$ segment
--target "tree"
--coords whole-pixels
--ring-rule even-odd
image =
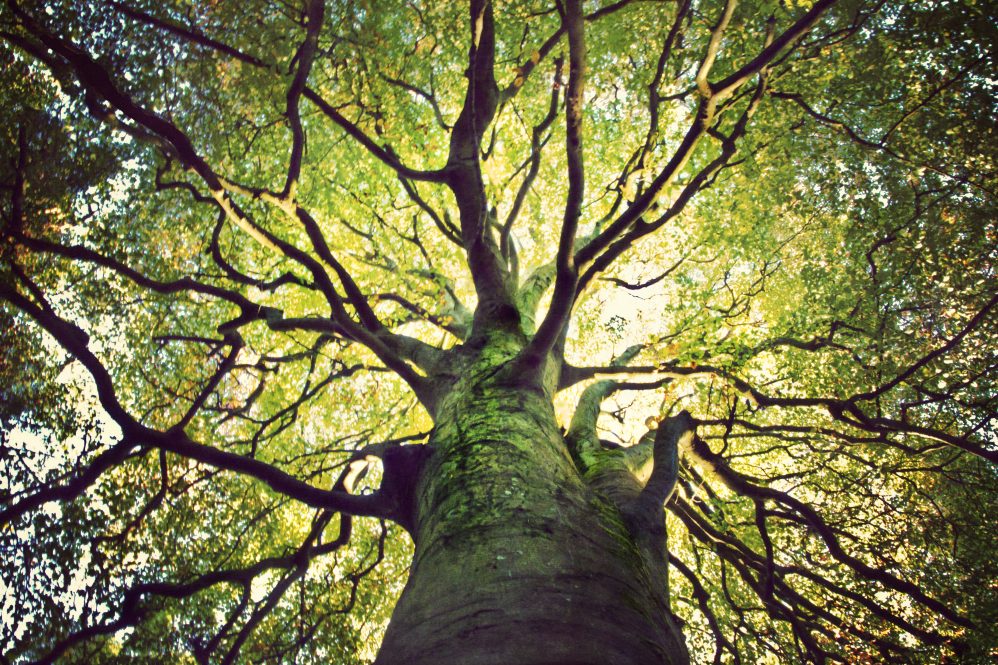
[[[2,448],[3,651],[7,662],[362,662],[393,663],[984,662],[998,642],[996,376],[995,25],[976,1],[821,0],[411,3],[394,0],[215,3],[125,1],[6,3],[0,15],[2,54]]]

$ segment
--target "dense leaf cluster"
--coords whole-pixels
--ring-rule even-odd
[[[566,429],[590,379],[603,377],[592,426],[606,447],[637,445],[659,421],[686,408],[697,421],[697,439],[681,457],[678,489],[667,504],[672,598],[695,662],[985,662],[997,645],[998,402],[995,27],[985,4],[971,0],[584,2],[584,49],[562,2],[498,2],[471,32],[464,3],[342,0],[323,2],[9,2],[0,8],[0,573],[0,650],[10,662],[370,662],[405,577],[411,543],[379,501],[380,457],[392,446],[422,442],[431,428],[436,359],[513,306],[531,343],[523,356],[554,368],[551,389]]]

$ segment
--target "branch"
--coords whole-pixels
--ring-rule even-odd
[[[566,23],[562,22],[558,29],[552,35],[548,37],[538,49],[532,53],[530,58],[517,68],[514,80],[500,92],[500,103],[504,104],[514,97],[522,88],[539,63],[543,61],[558,44],[567,31]],[[634,0],[619,0],[582,17],[588,22],[594,22],[619,10],[631,4]]]
[[[209,246],[209,251],[213,261],[223,272],[227,278],[237,283],[254,287],[262,291],[273,291],[286,284],[294,284],[303,288],[314,290],[318,287],[313,283],[308,283],[291,272],[285,272],[273,280],[265,281],[247,275],[237,269],[223,256],[220,244],[221,235],[227,218],[224,211],[220,211],[215,225],[213,229]]]
[[[446,182],[447,176],[447,169],[429,170],[414,169],[404,165],[392,151],[377,145],[366,133],[340,113],[337,109],[324,100],[314,89],[306,87],[302,95],[315,105],[324,114],[369,152],[373,156],[396,172],[398,176],[411,180],[441,183]]]
[[[268,202],[278,207],[281,211],[302,223],[315,251],[336,273],[360,319],[361,325],[354,321],[347,311],[327,272],[317,260],[294,245],[271,235],[276,246],[282,253],[310,270],[330,305],[333,320],[345,336],[366,346],[388,367],[398,374],[412,389],[425,405],[432,406],[432,396],[425,380],[411,369],[397,352],[421,348],[423,357],[432,352],[431,347],[414,339],[405,339],[387,330],[376,317],[367,300],[351,276],[333,256],[317,222],[304,208],[291,202],[281,200],[272,193],[265,190],[249,188],[223,179],[218,179],[225,189]]]
[[[319,33],[321,29],[324,16],[325,4],[324,0],[306,0],[306,36],[295,56],[299,64],[286,96],[286,115],[292,127],[292,148],[282,198],[294,198],[294,194],[301,169],[305,140],[305,135],[299,111],[300,100],[305,88],[317,50]]]
[[[939,357],[955,348],[967,335],[983,323],[988,313],[998,305],[998,295],[995,295],[972,317],[962,329],[944,344],[936,348],[921,358],[891,380],[871,391],[852,396],[849,401],[866,401],[874,399],[912,377],[920,369],[924,367]]]
[[[715,640],[715,653],[713,662],[719,665],[721,661],[721,656],[725,648],[736,659],[735,663],[740,663],[740,657],[736,648],[724,635],[716,617],[709,605],[710,596],[700,581],[698,575],[694,572],[679,559],[670,553],[669,558],[669,564],[677,569],[686,578],[692,589],[693,595],[697,602],[698,607],[703,614],[707,621]]]
[[[588,439],[596,439],[596,425],[600,412],[601,403],[617,390],[621,388],[621,384],[615,381],[605,380],[594,383],[584,390],[577,403],[566,437],[569,442],[582,442]],[[628,348],[611,362],[611,367],[626,371],[627,363],[641,352],[643,345],[635,345]]]
[[[65,245],[27,236],[17,230],[10,235],[18,243],[33,250],[57,255],[75,261],[91,263],[107,268],[124,277],[141,287],[163,294],[171,294],[186,291],[203,294],[229,302],[240,308],[241,314],[237,319],[220,325],[219,330],[237,328],[236,321],[240,324],[247,323],[252,320],[275,320],[280,318],[279,311],[253,302],[241,294],[230,290],[203,283],[188,277],[166,282],[152,279],[117,260],[106,256],[80,245]]]
[[[610,380],[602,380],[587,387],[583,392],[578,401],[565,437],[570,449],[579,457],[588,450],[598,446],[598,441],[596,433],[596,424],[601,412],[601,403],[611,395],[617,388],[617,382]]]
[[[558,58],[555,62],[555,72],[552,85],[551,97],[547,113],[540,123],[533,127],[531,135],[531,153],[528,159],[529,168],[517,191],[513,203],[501,230],[500,237],[500,250],[505,258],[510,259],[510,234],[528,193],[539,172],[540,163],[543,144],[541,137],[556,119],[562,80],[563,58]]]
[[[134,102],[132,98],[116,86],[109,73],[84,50],[71,42],[57,37],[43,28],[15,4],[15,0],[7,0],[9,4],[28,29],[41,40],[43,44],[65,60],[70,65],[81,84],[90,91],[101,96],[124,115],[164,140],[164,145],[205,182],[215,200],[233,222],[260,244],[272,250],[279,251],[277,239],[271,234],[248,218],[227,196],[217,175],[197,152],[187,135],[169,121]],[[114,115],[109,113],[101,115],[104,122],[115,123]]]
[[[171,123],[137,105],[115,86],[107,72],[78,47],[55,37],[43,30],[15,6],[15,10],[52,50],[66,58],[84,85],[97,92],[125,114],[165,139],[183,163],[197,172],[208,185],[215,200],[228,217],[260,243],[297,261],[309,269],[322,287],[338,322],[353,338],[369,347],[391,368],[400,374],[418,394],[427,395],[420,378],[386,346],[385,341],[367,331],[377,327],[365,300],[356,298],[359,292],[339,265],[333,262],[368,330],[361,330],[348,316],[325,272],[315,260],[292,245],[278,238],[253,222],[234,204],[225,192],[234,185],[218,177],[196,152],[188,137]],[[302,210],[297,208],[298,216],[308,225]],[[316,227],[312,226],[310,235],[314,243]],[[260,191],[253,191],[257,197],[263,196]]]
[[[445,121],[436,97],[433,93],[433,79],[431,70],[430,87],[430,92],[429,92],[418,86],[412,84],[400,79],[391,77],[383,73],[378,74],[385,81],[402,89],[421,97],[429,103],[433,111],[438,125],[445,131],[449,131],[453,128]]]
[[[913,599],[959,625],[973,627],[973,623],[958,614],[946,605],[924,593],[917,585],[897,577],[886,571],[872,567],[843,550],[834,532],[812,507],[781,491],[754,484],[728,466],[727,461],[712,451],[701,439],[691,437],[684,445],[682,452],[684,456],[688,456],[702,468],[716,477],[734,492],[755,500],[771,500],[784,505],[800,514],[823,541],[832,557],[867,579],[879,582],[885,587],[904,593]]]
[[[244,63],[255,67],[271,69],[272,67],[260,59],[217,40],[212,39],[198,30],[185,27],[155,17],[147,13],[128,6],[116,0],[110,0],[109,4],[120,12],[133,19],[158,28],[201,46],[217,51]]]
[[[404,177],[400,175],[399,180],[411,200],[417,204],[431,219],[439,231],[443,234],[446,239],[459,246],[462,246],[460,231],[451,221],[446,215],[442,218],[426,201],[419,193],[414,184]]]
[[[691,158],[696,148],[712,126],[720,103],[731,95],[754,75],[760,72],[778,56],[782,50],[803,36],[836,0],[819,0],[809,11],[778,37],[767,36],[766,45],[752,61],[718,84],[708,84],[699,89],[701,98],[692,123],[680,144],[668,162],[646,189],[629,207],[592,242],[576,254],[576,262],[580,266],[590,263],[612,243],[626,232],[653,204],[664,187],[672,183]],[[699,70],[707,75],[717,54],[709,46]],[[687,185],[679,200],[672,207],[674,211],[670,218],[685,205],[684,196],[689,197],[697,190]],[[712,41],[722,33],[726,23],[724,13],[712,33]],[[705,168],[693,180],[699,180],[701,186],[709,174]],[[711,168],[715,169],[720,167],[716,164]]]
[[[813,619],[819,619],[831,626],[842,629],[868,643],[900,653],[908,653],[907,649],[895,642],[884,639],[834,614],[804,597],[783,579],[787,575],[799,575],[834,593],[858,602],[877,616],[896,625],[930,644],[940,644],[945,640],[938,633],[922,630],[863,596],[833,583],[811,570],[797,566],[774,566],[774,597],[767,600],[765,596],[765,576],[768,569],[765,557],[758,554],[733,535],[732,529],[720,530],[714,527],[710,518],[699,516],[685,499],[678,497],[668,507],[683,522],[691,536],[708,546],[724,561],[731,563],[764,604],[764,608],[774,619],[798,622],[793,631],[799,634],[804,620],[809,626],[808,630],[823,633],[826,637],[831,637],[827,629],[815,623]],[[722,566],[722,583],[728,603],[737,611],[738,607],[727,590]]]
[[[102,473],[121,461],[136,444],[141,443],[219,468],[250,476],[265,483],[275,491],[317,508],[326,508],[361,515],[387,517],[385,503],[376,495],[355,496],[344,492],[323,490],[310,485],[267,463],[194,442],[181,430],[175,428],[164,432],[143,425],[126,411],[117,398],[112,378],[101,362],[88,348],[88,337],[80,328],[58,317],[49,307],[36,304],[6,284],[0,283],[0,296],[31,317],[63,347],[81,363],[94,380],[99,402],[108,415],[121,427],[123,440],[113,448],[100,456],[83,474],[63,488],[56,490],[57,498],[76,498]],[[35,495],[24,500],[3,513],[9,520],[42,503]]]
[[[726,0],[724,8],[715,26],[711,29],[711,33],[703,59],[695,77],[695,83],[702,97],[709,98],[713,92],[707,78],[715,62],[720,44],[737,4],[737,0]]]
[[[126,628],[138,625],[145,617],[145,611],[141,604],[143,597],[151,595],[176,599],[187,598],[218,584],[235,584],[248,590],[251,583],[262,574],[272,570],[298,569],[316,557],[338,550],[349,542],[352,531],[350,516],[341,516],[340,529],[336,539],[327,543],[317,544],[333,514],[325,510],[317,516],[303,544],[290,555],[278,557],[266,557],[247,567],[212,571],[187,582],[139,582],[125,591],[118,618],[111,622],[87,627],[73,633],[58,643],[42,658],[36,661],[36,665],[53,663],[73,646],[102,635],[110,635]],[[205,656],[209,656],[217,646],[217,638],[198,651]]]
[[[770,94],[776,98],[787,100],[792,102],[798,106],[808,115],[823,125],[837,129],[845,133],[852,142],[866,149],[882,152],[892,158],[900,162],[931,171],[942,177],[973,187],[985,193],[995,195],[993,191],[967,177],[952,173],[930,163],[917,161],[898,152],[886,144],[887,134],[879,141],[872,140],[863,136],[845,122],[831,117],[815,109],[798,93],[793,93],[778,91],[774,91]]]
[[[725,78],[718,82],[709,84],[711,96],[723,98],[729,96],[751,78],[760,72],[780,55],[782,51],[796,42],[806,34],[829,8],[840,0],[817,0],[804,15],[787,30],[771,41],[768,41],[766,46],[757,56]]]
[[[744,395],[758,408],[818,408],[826,411],[833,418],[857,428],[876,433],[898,432],[920,435],[950,445],[994,463],[998,463],[998,451],[974,444],[965,437],[957,436],[932,428],[913,424],[882,416],[869,416],[860,409],[853,398],[842,399],[819,397],[774,397],[761,392],[746,381],[720,368],[707,365],[700,365],[696,367],[681,367],[669,364],[655,369],[649,367],[631,368],[631,372],[660,372],[664,375],[676,378],[701,374],[712,374],[725,378],[733,388]]]
[[[56,501],[68,503],[83,495],[106,472],[122,463],[132,455],[138,443],[135,439],[123,436],[121,440],[97,456],[81,471],[74,477],[62,485],[48,486],[14,503],[6,505],[0,513],[0,526],[7,527],[24,515],[39,508],[49,502]]]
[[[442,171],[423,171],[407,167],[390,151],[379,146],[358,127],[325,101],[317,91],[303,84],[299,94],[317,106],[322,113],[328,117],[377,159],[397,172],[400,176],[415,180],[443,182],[446,174]],[[179,25],[160,19],[141,11],[127,7],[118,2],[111,3],[121,12],[134,19],[156,27],[185,40],[224,54],[248,65],[262,69],[273,70],[276,66],[205,35],[198,30]],[[311,5],[313,12],[321,9]],[[316,22],[316,30],[320,26]],[[315,2],[321,6],[322,2]],[[307,72],[304,78],[307,81]],[[299,73],[303,70],[299,67]]]
[[[566,94],[566,151],[568,190],[556,259],[556,273],[554,291],[549,309],[533,337],[517,358],[517,364],[537,375],[542,374],[546,359],[567,324],[575,298],[578,272],[575,260],[575,237],[581,212],[585,186],[582,147],[582,120],[586,51],[581,0],[567,0],[563,20],[569,43],[569,79]]]
[[[471,42],[466,73],[468,83],[462,109],[451,133],[447,166],[447,183],[457,201],[462,241],[478,298],[475,323],[490,325],[513,321],[515,317],[510,276],[491,232],[493,212],[489,209],[480,162],[482,138],[495,117],[498,101],[498,90],[495,78],[495,30],[492,0],[470,0],[470,14]]]
[[[686,410],[660,423],[654,438],[653,465],[651,474],[635,503],[636,511],[658,515],[671,496],[678,479],[678,452],[680,448],[688,447],[695,431],[696,423]]]

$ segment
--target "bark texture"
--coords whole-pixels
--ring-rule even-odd
[[[468,664],[639,664],[688,662],[685,645],[670,612],[661,569],[655,571],[629,519],[610,498],[587,483],[573,459],[555,419],[551,398],[541,390],[525,388],[499,370],[522,348],[517,340],[496,336],[476,351],[467,348],[452,374],[450,388],[439,398],[431,444],[433,450],[416,485],[413,532],[415,551],[410,578],[395,611],[378,658],[377,665]]]

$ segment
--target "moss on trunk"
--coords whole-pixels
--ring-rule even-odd
[[[377,663],[381,665],[460,663],[470,664],[597,663],[687,663],[688,655],[668,607],[667,594],[618,508],[586,483],[570,456],[555,418],[550,395],[503,380],[497,370],[515,351],[517,344],[495,340],[474,354],[468,354],[453,375],[459,377],[437,403],[436,426],[430,441],[433,451],[416,486],[415,551],[410,577],[390,624]]]

